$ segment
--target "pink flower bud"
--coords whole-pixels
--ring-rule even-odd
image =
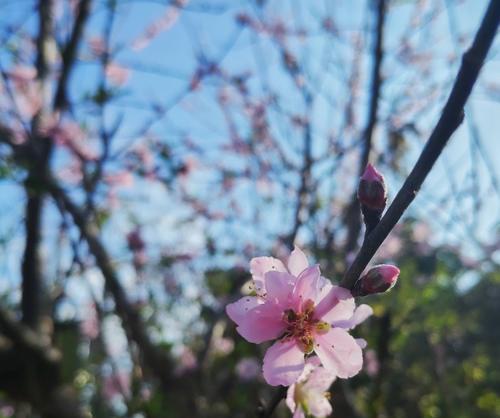
[[[383,293],[388,291],[396,284],[400,271],[397,267],[392,265],[382,264],[373,267],[363,276],[357,281],[353,289],[352,294],[355,296],[365,296],[370,294]]]
[[[369,163],[366,168],[360,180],[358,188],[358,197],[359,201],[362,205],[374,210],[381,211],[385,208],[387,197],[387,190],[383,176]]]

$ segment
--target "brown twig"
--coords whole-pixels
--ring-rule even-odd
[[[351,288],[357,280],[370,261],[373,256],[415,197],[422,184],[453,133],[463,121],[463,109],[475,83],[497,31],[500,21],[500,0],[491,0],[471,47],[464,55],[460,69],[449,97],[438,122],[413,169],[378,225],[366,238],[354,261],[345,274],[341,283],[342,287]]]
[[[83,33],[84,28],[89,16],[91,5],[91,0],[82,0],[79,2],[73,29],[68,42],[64,47],[62,54],[62,68],[58,83],[54,101],[54,109],[63,109],[68,105],[67,94],[67,85],[77,57],[78,49]]]
[[[370,100],[369,107],[367,124],[363,132],[363,136],[361,156],[358,169],[358,176],[361,177],[369,160],[369,156],[371,151],[373,133],[376,125],[382,85],[382,74],[381,69],[384,56],[383,45],[385,21],[387,7],[386,0],[376,0],[376,25],[375,40],[372,53],[373,59],[373,64],[371,76]],[[345,246],[345,253],[349,253],[355,249],[361,229],[361,217],[359,204],[355,190],[350,204],[347,209],[348,213],[347,220],[347,240]]]

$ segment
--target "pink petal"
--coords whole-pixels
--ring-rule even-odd
[[[233,303],[226,305],[226,312],[230,319],[234,321],[238,325],[243,321],[248,312],[257,306],[263,303],[263,301],[261,298],[253,296],[246,296]]]
[[[303,410],[302,411],[302,407],[299,406],[294,413],[292,418],[306,418],[306,417]]]
[[[311,415],[317,418],[325,418],[329,416],[332,412],[332,407],[330,403],[326,397],[322,394],[318,394],[315,396],[311,397],[308,403],[309,411]]]
[[[369,317],[373,314],[373,310],[369,305],[363,304],[357,307],[353,314],[351,318],[347,320],[334,321],[332,324],[336,327],[347,329],[351,329],[363,322]]]
[[[333,323],[337,321],[349,320],[353,315],[355,307],[355,302],[349,290],[336,286],[332,286],[327,294],[318,304],[315,309],[315,317],[329,323]]]
[[[356,338],[355,340],[357,344],[358,344],[361,349],[363,349],[367,347],[367,341],[365,339],[361,338]]]
[[[253,308],[240,318],[237,329],[240,335],[248,341],[254,343],[261,343],[265,341],[276,339],[282,334],[285,329],[286,325],[282,320],[282,311],[277,305],[270,303],[264,303]]]
[[[346,331],[340,328],[333,328],[327,334],[315,336],[315,351],[319,357],[324,367],[341,378],[347,378],[356,375],[361,369],[363,360],[362,357],[362,350],[356,342],[353,337],[349,335]]]
[[[261,294],[265,292],[264,279],[265,273],[272,271],[287,272],[287,270],[283,263],[278,259],[271,257],[255,257],[250,262],[250,272],[251,272],[257,294]]]
[[[295,246],[289,257],[287,265],[289,271],[292,275],[296,277],[306,269],[309,265],[309,264],[305,255],[297,246]]]
[[[266,300],[284,307],[290,306],[292,298],[292,294],[296,280],[296,278],[287,273],[271,271],[265,274],[265,284],[266,292],[265,296]]]
[[[304,390],[308,391],[313,390],[323,395],[325,391],[327,391],[335,380],[337,376],[321,366],[315,368],[309,376],[306,383],[304,385]]]
[[[293,384],[288,388],[287,392],[286,401],[285,401],[287,406],[290,410],[293,414],[294,413],[297,407],[294,397],[295,393],[295,388],[296,386],[297,385]]]
[[[315,265],[307,268],[298,276],[295,287],[293,291],[293,296],[295,300],[302,303],[308,300],[315,301],[320,291],[322,283],[320,273],[319,266]]]
[[[293,339],[288,341],[277,341],[268,349],[264,357],[263,371],[266,382],[273,386],[281,385],[288,386],[296,382],[303,370],[305,365],[304,354]]]

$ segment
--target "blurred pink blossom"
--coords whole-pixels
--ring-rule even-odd
[[[365,370],[368,375],[372,377],[374,376],[378,373],[379,369],[379,364],[377,356],[377,354],[374,350],[370,349],[365,351]]]
[[[130,74],[130,70],[114,62],[108,64],[105,71],[106,75],[113,84],[120,86],[124,85],[128,81]]]
[[[261,370],[260,365],[257,359],[253,358],[243,358],[237,363],[236,368],[236,373],[238,377],[242,380],[246,381],[255,379],[259,375]]]
[[[215,338],[213,342],[213,348],[215,353],[221,355],[227,355],[233,351],[234,347],[234,341],[229,338],[221,337],[219,338]]]
[[[83,335],[92,340],[96,338],[99,334],[100,330],[100,326],[95,304],[90,304],[86,310],[84,318],[80,324],[80,329]]]
[[[69,149],[82,160],[92,161],[97,159],[97,153],[90,147],[86,137],[86,134],[75,121],[63,121],[48,129],[48,133],[54,140],[57,145],[65,147]]]
[[[127,398],[130,396],[130,389],[131,382],[130,373],[123,371],[119,371],[117,372],[105,377],[103,382],[102,393],[105,399],[111,400],[118,396],[123,396]]]
[[[21,117],[30,118],[34,116],[40,109],[42,105],[42,96],[36,79],[37,73],[36,69],[31,66],[16,65],[8,73],[9,78],[12,82],[14,91],[14,98],[17,109],[19,112]]]
[[[103,55],[106,51],[106,46],[104,40],[100,37],[91,37],[88,41],[89,47],[91,51],[91,53],[97,57],[99,57]]]
[[[184,347],[181,354],[179,358],[179,362],[175,370],[175,374],[180,375],[192,370],[196,369],[198,365],[196,357],[193,352],[189,347]]]
[[[166,31],[175,25],[180,15],[180,9],[185,6],[186,6],[189,0],[174,0],[161,17],[152,23],[146,28],[145,33],[133,41],[132,46],[133,50],[141,50],[148,46],[150,42],[162,32]]]
[[[104,180],[108,185],[116,187],[132,187],[134,183],[134,178],[131,172],[127,171],[120,171],[115,173],[110,173],[104,176]]]

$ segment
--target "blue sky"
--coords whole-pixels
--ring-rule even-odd
[[[157,2],[120,0],[112,34],[112,43],[116,50],[115,61],[132,70],[130,82],[121,92],[122,96],[106,111],[106,121],[110,126],[119,116],[124,118],[115,144],[116,148],[143,140],[134,134],[145,120],[155,116],[147,106],[153,101],[169,109],[165,117],[156,119],[151,132],[167,141],[173,150],[174,159],[186,157],[185,138],[187,134],[204,149],[207,166],[220,161],[219,146],[227,142],[228,133],[223,116],[213,103],[219,84],[209,77],[201,92],[186,92],[198,59],[216,61],[227,71],[233,74],[250,70],[252,77],[250,84],[255,93],[263,93],[263,78],[285,97],[285,93],[290,92],[289,98],[281,102],[287,112],[303,112],[304,108],[300,98],[292,90],[290,80],[281,70],[280,58],[270,40],[257,38],[248,30],[235,23],[235,15],[242,10],[257,17],[261,12],[244,0],[218,1],[192,1],[174,25],[154,39],[148,47],[140,51],[133,51],[128,47],[142,32],[145,27],[165,12],[165,6]],[[482,205],[476,232],[480,239],[494,239],[500,211],[499,194],[491,189],[489,166],[499,178],[500,157],[498,152],[499,104],[485,93],[485,82],[499,82],[498,39],[491,57],[484,69],[481,81],[472,95],[467,111],[478,126],[483,154],[471,147],[470,120],[464,123],[454,137],[412,206],[411,212],[436,226],[436,240],[467,245],[468,230],[455,226],[449,229],[447,222],[450,214],[468,218],[472,201],[468,197],[451,202],[443,200],[453,183],[460,190],[479,193]],[[130,211],[150,225],[148,234],[155,243],[174,245],[176,239],[182,236],[180,246],[200,246],[207,231],[223,240],[241,234],[265,247],[273,241],[262,237],[262,228],[274,228],[275,232],[285,232],[293,216],[288,195],[268,207],[261,229],[235,224],[229,230],[223,225],[208,225],[200,220],[186,224],[172,243],[168,234],[154,233],[157,224],[170,228],[187,215],[162,187],[149,187],[141,190],[124,190],[121,195],[135,200],[133,210],[120,212],[107,230],[118,229],[123,236],[130,227]],[[343,34],[360,34],[369,48],[369,17],[365,1],[328,1],[308,3],[296,0],[269,1],[263,17],[291,22],[293,27],[314,27],[317,18],[327,12],[334,14]],[[434,82],[443,89],[421,119],[428,129],[434,125],[458,68],[459,59],[450,63],[447,58],[451,52],[462,53],[465,45],[455,45],[450,38],[449,17],[443,7],[432,30],[425,24],[413,30],[411,39],[425,51],[436,53],[437,58],[425,82]],[[290,44],[310,73],[325,78],[325,87],[336,104],[348,100],[342,78],[350,70],[336,64],[338,60],[350,61],[351,51],[339,42],[331,51],[324,38],[313,33],[305,43],[296,38]],[[19,255],[23,246],[21,223],[24,198],[22,192],[10,181],[1,180],[0,192],[9,198],[0,204],[0,228],[4,236],[17,236],[6,248],[4,262],[0,264],[0,274],[17,282]],[[394,2],[387,23],[386,49],[389,53],[383,70],[388,73],[387,92],[392,97],[402,96],[415,80],[404,72],[396,76],[391,71],[396,64],[391,56],[398,47],[399,35],[407,29],[412,2]],[[78,101],[95,88],[99,70],[84,47],[71,84],[71,95]],[[325,136],[340,123],[340,116],[332,113],[326,100],[319,98],[314,109],[314,153],[319,157],[326,148]],[[482,1],[450,2],[458,32],[470,34],[477,26],[487,2]],[[8,25],[23,21],[23,28],[31,32],[36,26],[34,15],[26,19],[33,1],[2,1],[4,12],[0,18],[0,32]],[[272,129],[293,160],[300,163],[301,156],[300,138],[276,112]],[[208,198],[218,178],[217,172],[206,170],[195,176],[189,187],[193,194]],[[101,1],[85,34],[86,39],[99,35],[108,17]],[[409,138],[411,149],[406,161],[412,165],[427,136],[423,135]],[[265,204],[265,199],[252,194],[255,185],[246,183],[238,192],[243,202],[250,194],[255,205]],[[86,105],[75,106],[76,119],[92,124],[96,120]],[[112,234],[105,234],[105,240],[117,255],[126,251],[123,242],[116,242]],[[401,184],[402,178],[388,174],[392,197]],[[477,166],[479,190],[475,189],[470,174],[471,163]],[[222,163],[234,169],[242,163],[237,157],[226,157]],[[217,195],[211,203],[222,208],[227,204],[226,197]],[[58,218],[55,212],[48,211],[49,225],[57,225]],[[376,144],[384,144],[382,125],[376,133]],[[367,59],[361,76],[365,83],[371,62]],[[361,105],[357,116],[363,124],[365,108]],[[0,53],[1,65],[8,65],[8,55]],[[380,109],[387,117],[389,102],[383,102]],[[245,205],[244,216],[250,218],[253,212]],[[286,180],[293,183],[298,179],[288,174]],[[241,132],[249,129],[241,120]],[[54,241],[53,231],[47,230],[47,235]],[[360,94],[366,100],[366,88]],[[343,185],[335,185],[340,192]],[[307,235],[298,237],[307,241]]]

